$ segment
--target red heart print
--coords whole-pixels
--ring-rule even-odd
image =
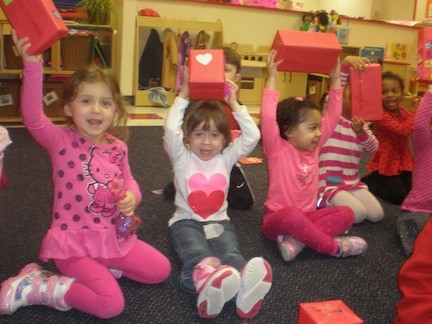
[[[219,210],[223,203],[225,198],[224,192],[220,190],[213,191],[208,195],[202,191],[197,190],[192,192],[191,192],[188,198],[188,203],[192,210],[202,218],[205,219]]]

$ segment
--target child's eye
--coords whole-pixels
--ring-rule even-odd
[[[220,134],[218,133],[212,133],[211,136],[216,139],[220,137]]]
[[[107,107],[112,105],[112,101],[108,100],[104,100],[102,103],[103,106],[107,106]]]
[[[90,103],[90,99],[88,98],[82,98],[81,102],[85,104],[86,104]]]

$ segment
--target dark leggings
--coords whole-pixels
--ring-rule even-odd
[[[402,204],[405,198],[411,189],[412,185],[411,178],[412,172],[408,171],[402,171],[401,174],[393,176],[386,176],[382,175],[377,172],[374,172],[366,176],[361,179],[364,183],[368,185],[369,189],[374,195],[383,199],[393,204],[400,205]]]

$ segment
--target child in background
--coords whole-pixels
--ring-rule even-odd
[[[340,206],[348,206],[353,210],[355,217],[355,223],[360,223],[366,219],[373,222],[378,222],[383,218],[384,212],[381,205],[372,193],[370,193],[366,185],[359,180],[359,165],[363,149],[373,154],[378,149],[379,143],[363,119],[351,115],[351,108],[350,89],[347,81],[349,68],[348,63],[355,68],[361,70],[365,69],[370,62],[367,58],[355,56],[349,56],[344,59],[347,64],[342,64],[342,86],[345,86],[342,102],[342,114],[332,134],[323,146],[320,153],[319,174],[319,190],[320,200],[319,207]]]
[[[307,12],[303,14],[302,19],[303,24],[302,25],[300,28],[300,31],[309,31],[310,28],[313,21],[315,17],[315,14],[312,12]]]
[[[361,180],[368,185],[369,189],[374,195],[383,199],[393,204],[400,205],[403,201],[411,189],[411,176],[413,165],[413,160],[409,145],[409,135],[411,134],[414,116],[414,112],[409,112],[399,104],[403,98],[403,81],[401,77],[391,72],[384,72],[382,75],[382,95],[383,113],[382,120],[374,122],[374,132],[380,144],[378,150],[371,158],[366,166],[367,171],[372,172]]]
[[[230,176],[230,180],[227,200],[229,207],[240,210],[244,210],[250,208],[253,204],[255,200],[255,197],[251,187],[248,182],[245,174],[239,162],[236,162],[232,169]],[[240,73],[241,69],[241,56],[233,49],[229,47],[221,47],[224,53],[225,63],[225,75],[226,79],[230,80],[237,84],[241,81],[241,77]],[[233,141],[238,134],[239,130],[239,126],[233,115],[230,107],[223,101],[223,105],[228,117],[230,131],[232,131]],[[169,182],[164,188],[163,193],[166,200],[174,200],[175,192],[175,188],[173,182]],[[189,110],[189,108],[195,102],[191,102],[185,112],[185,118]]]
[[[418,234],[425,225],[432,212],[432,178],[431,174],[432,160],[432,89],[429,88],[422,100],[415,114],[412,133],[414,150],[414,161],[412,177],[412,188],[403,202],[401,208],[403,211],[400,215],[398,221],[398,232],[406,256],[409,257],[412,251],[413,244]]]
[[[6,174],[3,170],[4,151],[11,143],[11,142],[7,129],[1,126],[0,127],[0,189],[4,188],[6,186],[7,182]]]
[[[236,302],[238,315],[243,318],[252,318],[258,313],[264,297],[270,289],[272,282],[272,268],[262,257],[255,257],[247,262],[240,251],[238,238],[227,214],[227,202],[226,198],[229,185],[229,174],[236,161],[250,153],[256,146],[260,138],[259,130],[244,106],[239,105],[236,95],[238,88],[234,82],[226,80],[231,94],[224,99],[231,108],[232,114],[240,126],[242,131],[240,137],[231,144],[231,135],[227,115],[220,101],[196,101],[184,119],[185,111],[189,105],[188,96],[189,92],[187,75],[185,75],[183,85],[168,114],[164,127],[164,146],[173,166],[176,191],[175,203],[177,208],[169,222],[171,238],[176,251],[183,264],[180,285],[185,291],[198,294],[197,305],[199,316],[206,318],[216,317],[222,311],[224,304],[237,295]]]
[[[267,64],[268,75],[263,95],[261,110],[261,126],[264,151],[268,161],[269,175],[269,186],[265,205],[266,209],[262,222],[262,229],[264,233],[270,240],[277,241],[284,260],[291,262],[306,245],[321,253],[337,257],[345,257],[361,254],[367,249],[367,243],[362,239],[355,236],[338,236],[350,229],[354,221],[354,214],[348,206],[337,206],[316,210],[316,201],[318,194],[318,170],[319,154],[322,146],[332,133],[341,113],[342,90],[340,80],[340,62],[337,63],[331,74],[331,85],[327,112],[323,119],[320,109],[311,101],[298,97],[285,99],[278,103],[279,94],[275,89],[277,74],[277,67],[282,61],[274,62],[276,52],[272,50],[268,55]]]
[[[11,314],[21,307],[29,305],[45,305],[64,311],[73,308],[106,320],[119,315],[125,307],[125,300],[116,278],[122,275],[139,282],[153,284],[165,281],[170,273],[170,261],[153,247],[132,235],[128,240],[119,240],[116,233],[115,218],[120,213],[131,216],[141,199],[140,189],[132,175],[128,160],[128,149],[125,143],[114,135],[126,130],[127,112],[124,106],[117,81],[110,71],[92,67],[77,70],[69,79],[63,94],[65,114],[72,124],[72,128],[54,125],[43,112],[42,99],[42,84],[43,71],[41,55],[31,56],[26,52],[31,45],[26,37],[18,40],[16,33],[12,31],[13,40],[24,62],[21,107],[24,123],[32,135],[49,152],[53,169],[54,197],[51,227],[43,240],[40,255],[42,262],[53,260],[61,275],[53,274],[32,263],[23,268],[18,275],[3,282],[0,294],[0,314]],[[116,202],[108,188],[115,177],[121,177],[127,190],[124,199]]]

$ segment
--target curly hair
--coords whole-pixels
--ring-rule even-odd
[[[316,104],[309,100],[296,97],[290,97],[279,102],[277,108],[277,114],[276,118],[279,128],[280,135],[283,139],[287,140],[286,132],[294,130],[298,125],[306,120],[308,111],[316,110],[321,113],[321,110]]]
[[[382,81],[386,80],[393,80],[399,83],[400,87],[403,93],[404,87],[404,82],[402,78],[397,74],[394,73],[390,71],[386,71],[382,73]]]

